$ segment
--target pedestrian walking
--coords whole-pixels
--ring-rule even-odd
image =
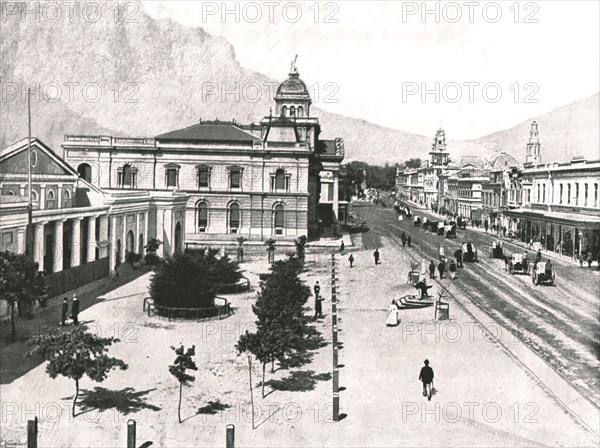
[[[457,267],[463,267],[463,252],[460,248],[455,251],[454,255],[457,261]]]
[[[68,299],[66,296],[63,301],[62,307],[61,310],[61,325],[63,326],[65,325],[68,313]]]
[[[440,279],[443,279],[443,276],[446,268],[444,260],[443,259],[439,262],[438,266],[438,270],[440,275]]]
[[[404,247],[406,246],[406,242],[407,238],[405,233],[403,231],[401,238],[403,248]]]
[[[454,260],[451,260],[449,267],[449,275],[452,281],[453,279],[454,281],[456,274],[457,268],[455,263]]]
[[[343,253],[345,248],[344,242],[342,239],[340,246],[340,252]]]
[[[504,238],[505,236],[506,238],[506,234],[507,230],[506,226],[503,226],[502,230]]]
[[[419,379],[423,385],[423,397],[427,396],[429,401],[431,400],[434,375],[433,369],[429,365],[429,361],[427,358],[424,362],[425,366],[420,370]]]
[[[379,263],[380,255],[378,249],[376,249],[373,254],[375,265],[378,265]]]
[[[484,224],[485,232],[488,233],[488,231],[489,225],[487,220],[485,220]]]
[[[436,267],[434,262],[432,259],[429,266],[430,279],[435,279],[435,271]]]
[[[587,255],[587,259],[588,267],[591,268],[593,260],[593,256],[591,251],[588,251]]]
[[[314,319],[322,318],[324,317],[322,311],[322,302],[324,299],[317,295],[315,295],[315,314]]]
[[[320,294],[320,288],[319,281],[317,281],[313,288],[314,294],[316,298],[318,298]]]
[[[119,277],[118,270],[118,265],[119,267],[118,263],[116,264],[115,265],[114,269],[115,277],[117,278]]]
[[[352,254],[350,254],[349,259],[350,268],[353,268],[354,258]]]
[[[74,325],[78,325],[79,304],[78,298],[74,295],[71,308],[71,314],[73,321]]]
[[[445,256],[445,249],[443,245],[440,245],[439,248],[439,256],[440,260],[443,260]]]
[[[410,234],[407,238],[407,244],[410,249],[411,245],[412,240]]]

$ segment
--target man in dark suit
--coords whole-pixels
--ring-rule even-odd
[[[432,392],[432,387],[434,375],[433,369],[429,365],[429,361],[427,358],[424,362],[425,366],[421,370],[419,375],[419,379],[423,384],[423,396],[427,396],[429,401],[431,400]]]
[[[61,312],[61,325],[64,326],[67,318],[68,310],[68,301],[67,297],[65,297],[62,305]]]

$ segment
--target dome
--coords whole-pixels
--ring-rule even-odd
[[[309,93],[307,88],[304,82],[299,78],[299,74],[297,72],[293,72],[289,74],[289,78],[279,85],[276,94],[276,99],[283,99],[287,97],[298,98],[299,96],[304,97],[309,97]]]

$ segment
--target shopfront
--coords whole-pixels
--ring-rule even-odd
[[[551,252],[574,259],[578,259],[580,254],[586,256],[590,251],[594,260],[598,260],[600,249],[600,217],[588,215],[577,215],[562,213],[553,213],[547,212],[543,214],[528,211],[516,210],[503,212],[509,219],[516,239],[529,245],[542,248],[542,250]]]

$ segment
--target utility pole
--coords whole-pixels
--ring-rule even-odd
[[[26,257],[33,257],[33,249],[34,245],[33,236],[32,202],[32,163],[31,140],[31,102],[30,98],[31,90],[29,87],[27,92],[28,104],[28,204],[27,208],[28,214],[28,221],[26,235]]]

